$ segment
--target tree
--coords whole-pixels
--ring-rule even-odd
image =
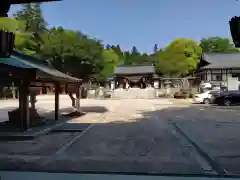
[[[18,51],[22,51],[26,48],[27,44],[26,42],[28,41],[30,37],[29,34],[24,32],[25,28],[25,22],[23,21],[18,20],[11,18],[0,18],[0,29],[5,31],[14,32],[15,36],[14,46]]]
[[[210,38],[205,38],[201,39],[200,44],[201,49],[202,47],[203,52],[234,52],[238,51],[230,41],[231,40],[227,38],[217,37],[208,37]]]
[[[154,52],[155,54],[158,50],[158,47],[156,43],[154,46]]]
[[[57,69],[64,72],[69,74],[86,80],[93,74],[99,73],[102,69],[102,56],[103,46],[100,41],[96,40],[97,39],[92,39],[85,35],[80,32],[70,30],[66,30],[61,27],[54,27],[47,32],[42,35],[43,42],[41,48],[40,54],[43,59],[48,59],[51,64]]]
[[[30,51],[38,53],[41,47],[40,46],[42,40],[40,39],[41,34],[45,32],[47,28],[46,29],[47,24],[43,17],[42,12],[40,7],[40,3],[36,3],[34,4],[26,4],[22,5],[22,9],[15,14],[14,15],[15,19],[25,22],[26,25],[25,32],[31,33],[31,35],[30,37],[28,33],[28,39],[31,43],[28,44],[28,45],[30,49],[25,48],[26,51],[30,50]]]
[[[123,53],[120,47],[120,45],[115,45],[117,46],[112,46],[112,50],[120,57],[122,58],[123,57]]]
[[[34,48],[36,45],[36,44],[32,39],[32,34],[27,32],[16,32],[15,37],[15,48],[16,50],[24,53],[30,55],[36,55],[36,52]]]
[[[44,32],[41,36],[41,38],[43,42],[41,44],[41,48],[39,53],[42,59],[48,59],[51,64],[57,69],[62,71],[64,69],[63,66],[64,63],[63,60],[65,49],[70,49],[69,44],[69,40],[66,33],[62,27],[54,27],[49,30],[50,31]]]
[[[141,54],[137,57],[136,58],[136,59],[133,63],[137,65],[137,64],[141,65],[145,64],[148,65],[155,64],[156,62],[156,58],[154,54],[148,55],[147,53],[143,53]]]
[[[133,54],[131,55],[139,55],[139,53],[135,45],[134,47],[133,45],[132,49],[131,53]]]
[[[36,3],[34,4],[26,4],[22,5],[22,10],[18,11],[14,16],[17,20],[20,20],[25,21],[26,25],[26,30],[30,32],[40,33],[44,32],[47,28],[46,29],[47,24],[42,14],[41,8],[40,7],[40,3]]]
[[[102,62],[103,69],[100,72],[100,76],[104,78],[111,77],[109,76],[113,75],[115,67],[121,64],[120,58],[117,53],[116,53],[112,50],[104,50],[102,54],[103,61]]]
[[[132,64],[131,59],[131,53],[129,51],[125,51],[123,54],[123,61],[125,65],[129,65]]]
[[[136,46],[133,46],[131,52],[127,51],[126,50],[123,54],[124,64],[126,65],[139,64],[138,61],[141,55],[141,53],[139,53]]]
[[[21,23],[19,22],[22,22],[15,19],[9,18],[5,17],[7,18],[0,18],[0,30],[11,32],[15,32],[14,33],[19,30]]]
[[[111,45],[107,44],[106,47],[107,50],[110,50],[111,49]]]
[[[173,76],[178,76],[185,75],[192,72],[196,69],[202,50],[201,49],[195,41],[190,39],[178,38],[171,42],[166,48],[161,51],[160,50],[157,54],[157,71],[166,75]]]
[[[31,33],[25,32],[25,29],[26,25],[24,21],[10,18],[1,18],[0,21],[0,29],[6,31],[14,32],[15,36],[14,47],[16,50],[21,51],[27,54],[33,54],[36,52],[30,50],[34,43],[30,40],[32,35]]]

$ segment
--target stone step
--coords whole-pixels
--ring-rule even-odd
[[[153,88],[140,89],[138,88],[132,88],[128,89],[117,89],[113,91],[112,96],[114,98],[119,98],[128,99],[135,98],[133,99],[138,98],[154,98],[158,97],[156,96],[157,94],[155,89]]]

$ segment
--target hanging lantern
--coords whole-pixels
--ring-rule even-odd
[[[236,17],[236,16],[232,18],[231,19],[229,22],[231,34],[233,41],[236,47],[239,48],[240,46],[240,17]]]
[[[9,57],[12,53],[13,52],[14,44],[15,34],[12,32],[8,32],[0,30],[0,58],[5,58]]]

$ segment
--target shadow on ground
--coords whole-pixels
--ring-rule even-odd
[[[47,171],[64,172],[104,172],[147,173],[194,174],[210,174],[215,172],[222,175],[226,173],[240,173],[239,167],[240,165],[240,145],[239,132],[240,124],[238,111],[231,111],[231,109],[220,109],[204,106],[193,105],[186,107],[171,107],[150,111],[143,110],[130,117],[113,116],[110,112],[100,121],[84,131],[74,132],[53,132],[30,141],[6,142],[0,142],[0,169]],[[200,163],[196,153],[202,155],[194,146],[191,142],[186,139],[175,125],[191,140],[197,144],[201,150],[207,154],[211,161],[205,157],[205,161],[212,166],[210,170]],[[81,126],[81,120],[76,123],[67,126]],[[100,115],[105,112],[100,109]],[[83,126],[87,126],[84,120]]]
[[[58,123],[66,121],[66,122],[71,120],[85,115],[85,113],[100,113],[104,113],[108,111],[105,107],[101,106],[84,106],[86,107],[82,107],[81,109],[84,113],[72,113],[76,111],[75,109],[71,107],[65,108],[61,108],[59,111],[60,116],[58,121],[57,121],[54,119],[55,115],[55,111],[50,111],[46,109],[40,108],[42,109],[37,109],[38,113],[39,113],[41,118],[40,119],[36,121],[40,121],[36,127],[37,131],[41,131],[41,129],[48,128],[48,126],[51,126]],[[8,116],[7,118],[5,114],[4,117],[6,119],[1,119],[0,122],[0,132],[4,132],[19,131],[19,128],[16,128],[13,124],[9,123]],[[9,110],[10,111],[16,109],[16,107],[9,107],[5,108],[2,108],[0,109],[0,113],[4,113],[7,114]]]
[[[85,106],[81,107],[82,111],[88,113],[103,113],[108,111],[106,107],[102,106]],[[41,108],[37,108],[37,110],[41,115],[42,116],[46,116],[46,117],[50,116],[54,117],[54,112],[55,112],[54,110],[50,111],[47,109]],[[11,106],[13,107],[0,108],[0,114],[4,113],[8,113],[8,112],[17,108],[19,107]],[[60,108],[60,114],[67,113],[69,113],[73,111],[73,108],[72,107],[69,107],[65,108]],[[6,121],[9,119],[2,119],[2,117],[0,122],[2,121]]]

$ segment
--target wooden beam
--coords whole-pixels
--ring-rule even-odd
[[[45,87],[49,87],[51,86],[43,85],[38,85],[30,84],[29,87],[40,87],[38,88]]]
[[[59,97],[60,87],[59,83],[55,83],[55,120],[58,120],[59,118]]]
[[[22,126],[22,130],[26,130],[30,127],[29,110],[29,106],[28,89],[28,82],[26,80],[22,80],[20,83],[19,90],[19,104],[20,114],[20,118]]]
[[[1,76],[5,76],[4,77],[4,80],[6,76],[7,77],[12,78],[17,80],[17,79],[19,80],[26,79],[30,81],[35,81],[36,77],[36,70],[34,69],[29,69],[14,67],[9,65],[1,64],[0,65],[0,75],[1,73],[0,79],[2,79],[3,77]]]

